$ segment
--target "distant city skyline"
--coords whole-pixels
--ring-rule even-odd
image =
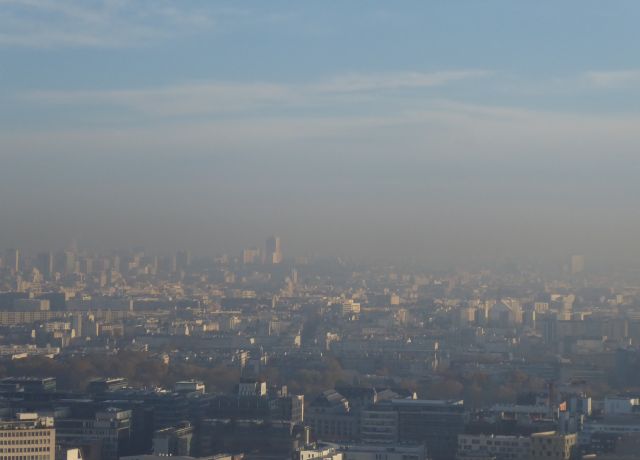
[[[480,2],[353,2],[316,5],[289,1],[228,3],[224,2],[122,2],[69,0],[26,2],[0,1],[0,141],[1,247],[62,247],[73,237],[86,246],[100,248],[144,246],[206,254],[241,250],[248,240],[260,244],[266,234],[280,234],[292,252],[369,257],[415,258],[438,266],[509,259],[555,260],[577,252],[611,264],[638,265],[640,248],[635,242],[640,226],[637,210],[640,137],[640,66],[636,63],[638,2],[624,1],[608,5],[593,1],[515,3],[507,0]]]
[[[15,273],[28,274],[35,268],[44,279],[50,279],[56,274],[68,274],[76,272],[91,273],[103,270],[105,264],[118,271],[124,267],[116,268],[113,264],[119,265],[121,258],[130,258],[138,262],[143,257],[155,272],[162,266],[167,271],[174,273],[192,268],[194,259],[199,264],[208,265],[218,263],[267,269],[271,266],[285,265],[294,269],[298,265],[305,265],[333,259],[347,264],[393,266],[412,268],[462,271],[484,269],[503,269],[508,267],[512,270],[542,270],[548,274],[582,277],[586,272],[593,274],[614,268],[602,265],[602,261],[588,264],[584,254],[559,255],[555,261],[539,261],[511,259],[504,259],[478,265],[471,262],[448,266],[431,266],[414,258],[396,258],[384,259],[373,257],[356,258],[318,253],[284,253],[280,236],[272,235],[265,239],[264,247],[246,246],[239,251],[225,251],[214,253],[197,253],[195,257],[190,250],[186,249],[154,251],[144,247],[126,248],[112,248],[104,251],[89,247],[79,247],[75,240],[64,249],[51,249],[35,251],[31,248],[7,248],[0,255],[0,267]],[[620,274],[633,267],[616,266],[615,273]]]
[[[640,1],[389,0],[296,1],[288,0],[0,0],[0,439],[0,460],[615,460],[638,457],[640,442],[640,62]]]

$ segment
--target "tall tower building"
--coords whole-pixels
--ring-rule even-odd
[[[175,266],[176,270],[186,270],[191,264],[191,252],[184,250],[186,251],[178,251],[175,256]]]
[[[71,274],[76,272],[76,253],[70,250],[60,252],[56,253],[54,264],[54,270],[63,274]]]
[[[93,263],[93,259],[90,257],[86,257],[80,260],[80,272],[85,274],[89,274],[93,273],[94,264]]]
[[[272,236],[267,239],[265,245],[265,263],[270,264],[280,264],[283,259],[281,248],[280,238],[276,236]]]
[[[570,264],[570,268],[571,274],[576,274],[580,273],[584,271],[585,265],[584,256],[582,255],[572,255],[571,257]]]
[[[253,264],[260,260],[260,250],[256,248],[247,248],[249,249],[244,249],[242,255],[243,264]]]
[[[71,274],[76,272],[76,254],[73,250],[68,250],[64,252],[64,272],[67,274]]]
[[[116,272],[120,272],[121,270],[121,259],[119,255],[114,255],[112,261],[112,270]]]
[[[52,252],[44,252],[37,255],[37,267],[40,272],[45,278],[50,279],[54,271],[54,258]]]
[[[5,255],[5,261],[4,266],[16,272],[20,272],[20,253],[19,249],[7,249]]]

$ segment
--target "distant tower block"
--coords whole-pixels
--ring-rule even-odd
[[[243,250],[242,258],[243,260],[243,264],[253,264],[260,260],[259,258],[260,256],[260,250],[256,248],[249,248]]]
[[[570,264],[570,268],[571,274],[576,274],[580,273],[584,271],[585,265],[584,256],[582,255],[572,255],[571,257]]]
[[[16,272],[20,272],[20,253],[19,249],[8,249],[5,253],[5,257],[4,266]]]
[[[283,259],[281,248],[280,238],[276,236],[272,236],[266,240],[265,247],[265,263],[270,264],[280,264]]]
[[[176,270],[185,270],[189,268],[191,264],[191,253],[188,251],[178,251],[175,256],[175,260]]]

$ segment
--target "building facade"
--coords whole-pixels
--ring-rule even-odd
[[[18,417],[18,420],[12,421],[4,421],[0,422],[0,460],[55,460],[56,435],[53,420],[54,419],[38,417],[34,414],[23,414]]]

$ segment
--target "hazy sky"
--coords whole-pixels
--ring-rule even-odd
[[[209,254],[260,244],[268,234],[281,234],[285,252],[414,257],[440,264],[524,257],[537,259],[581,252],[595,259],[630,260],[640,257],[640,57],[640,1],[564,1],[326,1],[0,0],[0,247],[62,248],[74,237],[83,245],[101,248],[139,246],[168,251],[183,247]]]

